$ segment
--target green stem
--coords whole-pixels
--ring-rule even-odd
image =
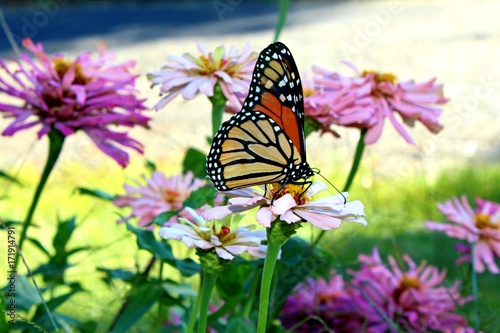
[[[472,294],[474,298],[474,307],[473,311],[475,331],[478,332],[480,331],[479,310],[479,303],[478,305],[479,298],[478,289],[477,274],[475,270],[474,260],[475,254],[476,249],[474,244],[472,244],[471,247],[471,266],[472,270],[471,275],[471,282]]]
[[[343,191],[344,192],[348,191],[355,177],[362,159],[363,154],[365,146],[364,140],[367,132],[366,128],[360,130],[360,134],[359,141],[358,141],[352,166],[345,185]],[[316,246],[325,234],[323,229],[318,236],[312,244],[312,249]]]
[[[222,123],[223,114],[225,105],[226,105],[227,99],[223,93],[221,88],[219,84],[216,84],[214,88],[214,93],[212,97],[209,97],[209,99],[212,104],[212,128],[213,136],[215,136],[220,127]]]
[[[367,131],[366,127],[365,129],[361,129],[360,133],[360,137],[357,145],[353,163],[348,177],[345,185],[343,191],[348,191],[351,185],[358,170],[363,154],[365,145],[364,141]]]
[[[280,7],[279,16],[276,28],[275,30],[274,41],[278,41],[280,35],[283,28],[286,23],[287,15],[290,2],[290,0],[280,0]]]
[[[218,274],[208,273],[204,271],[202,275],[201,301],[201,305],[199,310],[199,320],[198,333],[206,333],[208,310],[209,303],[214,286],[218,276]]]
[[[18,245],[18,253],[22,251],[23,244],[27,236],[27,231],[31,224],[33,216],[42,192],[50,174],[54,167],[62,150],[65,137],[62,133],[55,129],[53,129],[48,133],[49,143],[49,149],[47,161],[45,166],[39,183],[34,194],[33,198],[26,217],[23,223],[23,229],[22,229]],[[18,254],[16,254],[15,267],[17,267],[18,261]]]
[[[201,303],[202,295],[201,293],[198,293],[190,316],[186,333],[190,333],[194,332],[194,329],[198,316]],[[200,273],[200,285],[204,284],[203,283],[203,273],[204,272]]]
[[[265,333],[267,326],[267,320],[269,308],[269,302],[271,286],[275,267],[281,247],[289,236],[285,237],[279,235],[278,227],[281,222],[279,220],[272,223],[271,228],[267,229],[268,242],[266,256],[264,264],[261,286],[259,306],[258,321],[257,333]]]

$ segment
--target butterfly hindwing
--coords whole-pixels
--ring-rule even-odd
[[[208,175],[218,190],[228,190],[264,184],[277,183],[285,184],[310,177],[313,173],[306,161],[303,126],[304,114],[302,87],[297,67],[289,50],[284,44],[277,42],[262,51],[255,67],[249,92],[241,111],[222,124],[213,141],[206,165]]]

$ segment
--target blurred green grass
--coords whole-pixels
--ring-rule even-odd
[[[358,253],[370,253],[374,246],[378,247],[384,259],[390,254],[400,260],[402,255],[407,253],[418,263],[423,260],[429,264],[448,270],[447,281],[462,280],[463,295],[471,295],[470,272],[464,266],[456,267],[453,262],[458,257],[452,245],[457,242],[439,233],[427,231],[422,223],[427,220],[446,221],[435,205],[452,197],[466,194],[471,204],[476,196],[489,200],[500,202],[500,171],[495,165],[469,165],[442,171],[432,182],[419,173],[399,180],[375,177],[369,169],[361,169],[350,191],[350,198],[360,200],[364,203],[369,224],[366,228],[356,224],[344,224],[340,229],[328,232],[320,244],[331,255],[334,266],[342,271],[355,266]],[[91,172],[75,165],[69,173],[67,167],[55,172],[50,179],[35,218],[36,227],[29,233],[50,249],[50,243],[55,231],[57,217],[66,218],[77,214],[78,228],[75,237],[71,242],[72,247],[91,246],[97,249],[74,256],[66,277],[69,282],[79,281],[87,291],[74,297],[62,308],[62,312],[73,315],[84,322],[92,320],[98,322],[97,331],[104,332],[126,296],[128,289],[127,285],[117,282],[110,287],[102,281],[104,274],[96,271],[96,267],[123,268],[133,271],[142,270],[149,260],[149,254],[138,250],[132,235],[126,231],[125,226],[116,224],[118,209],[110,203],[72,193],[76,186],[98,188],[111,194],[124,193],[123,184],[139,177],[146,172],[141,161],[135,162],[124,171],[109,172],[118,168],[110,160]],[[37,181],[38,170],[28,165],[22,169],[22,187],[0,180],[0,186],[7,189],[0,218],[22,220]],[[487,272],[478,276],[480,314],[481,322],[489,328],[500,327],[500,320],[495,318],[500,306],[500,293],[498,277]],[[158,313],[156,308],[138,322],[130,332],[146,331],[153,324]],[[33,269],[45,259],[37,249],[27,245],[25,252]],[[160,164],[159,169],[170,175],[180,172],[180,167]],[[305,226],[298,234],[307,239],[318,232]],[[182,247],[174,245],[176,253],[182,258],[193,254]],[[361,186],[361,179],[366,176],[373,177],[370,186]],[[472,308],[470,304],[463,308],[463,313],[471,320]],[[197,283],[196,277],[182,282]],[[179,275],[172,275],[174,279],[182,279]],[[500,332],[492,329],[487,332]]]

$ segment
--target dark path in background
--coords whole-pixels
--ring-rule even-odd
[[[62,0],[40,0],[38,4],[28,7],[2,7],[7,22],[18,44],[26,37],[30,37],[36,42],[42,42],[48,53],[65,50],[63,42],[89,37],[98,37],[106,40],[108,45],[112,46],[164,38],[171,38],[191,36],[211,36],[249,32],[275,28],[279,7],[275,4],[267,4],[238,0],[226,0],[180,4],[172,3],[152,3],[140,4],[134,3],[118,4],[114,3],[83,5],[71,5]],[[13,57],[13,51],[4,32],[0,30],[0,57]],[[295,11],[292,5],[291,11]]]

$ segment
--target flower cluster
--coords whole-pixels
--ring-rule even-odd
[[[151,72],[148,76],[153,85],[159,84],[161,93],[167,94],[154,106],[157,110],[162,108],[180,94],[185,100],[192,100],[199,92],[209,97],[214,96],[214,87],[218,84],[227,100],[239,110],[242,106],[240,100],[236,97],[235,93],[247,93],[256,59],[256,54],[252,52],[249,43],[240,51],[233,46],[226,52],[223,46],[219,46],[213,51],[209,51],[205,45],[198,43],[198,48],[201,54],[197,56],[189,53],[179,56],[168,56],[169,63],[159,70]]]
[[[447,217],[452,224],[429,221],[426,222],[426,227],[430,230],[445,232],[450,237],[465,240],[474,247],[472,262],[475,270],[480,273],[484,272],[486,268],[492,273],[499,274],[500,270],[498,266],[495,262],[495,258],[500,258],[500,204],[478,198],[476,199],[477,207],[474,211],[469,204],[466,197],[462,196],[461,200],[454,198],[438,205],[438,207]],[[460,245],[457,250],[465,254],[457,262],[471,262],[470,256],[471,250],[469,246],[465,245]]]
[[[35,44],[29,39],[24,39],[23,46],[33,53],[38,61],[34,61],[26,54],[21,55],[20,59],[9,65],[0,59],[0,68],[5,72],[0,77],[0,92],[12,97],[15,102],[10,104],[4,100],[0,103],[0,112],[14,120],[1,134],[10,136],[21,130],[41,124],[38,136],[40,138],[52,130],[56,130],[67,136],[79,130],[85,132],[102,151],[114,159],[122,166],[128,165],[128,154],[116,144],[133,149],[142,153],[142,144],[133,139],[126,133],[112,131],[109,127],[115,125],[130,127],[137,125],[148,128],[149,118],[140,113],[146,109],[142,100],[136,97],[137,91],[134,86],[136,75],[129,73],[134,65],[133,61],[115,64],[113,54],[107,54],[102,47],[96,59],[92,58],[90,52],[82,54],[72,61],[61,56],[48,57],[41,44]]]
[[[216,207],[203,213],[204,217],[208,219],[222,219],[229,215],[258,207],[256,218],[259,223],[265,227],[270,227],[272,222],[278,218],[289,224],[306,221],[323,230],[335,229],[339,227],[342,222],[356,222],[366,225],[363,204],[359,201],[346,202],[348,194],[344,193],[320,199],[315,198],[318,193],[327,189],[326,185],[320,182],[314,182],[306,191],[302,185],[289,184],[282,188],[281,184],[272,184],[268,191],[263,188],[259,191],[253,188],[247,188],[229,191],[221,192],[230,198],[228,201],[229,205]]]
[[[339,274],[334,274],[329,281],[321,280],[316,281],[310,280],[296,288],[295,294],[289,297],[283,309],[281,319],[287,329],[299,324],[300,332],[320,332],[325,325],[336,332],[367,332],[372,333],[395,332],[399,330],[416,333],[431,331],[452,332],[457,329],[469,330],[467,320],[456,313],[457,305],[461,305],[471,299],[459,296],[459,281],[450,287],[444,287],[445,272],[439,272],[437,268],[423,264],[417,266],[409,256],[405,254],[404,259],[409,269],[405,271],[401,270],[394,259],[390,257],[388,266],[383,263],[376,247],[371,255],[360,255],[361,270],[351,271],[352,281],[347,284]]]
[[[442,85],[435,84],[435,78],[423,83],[416,83],[412,80],[399,82],[394,74],[369,71],[361,72],[351,64],[347,63],[357,74],[353,77],[345,76],[338,73],[314,66],[313,70],[316,75],[314,79],[314,88],[305,94],[305,110],[306,116],[313,118],[321,124],[324,130],[330,130],[330,125],[337,125],[367,129],[365,144],[371,144],[378,140],[382,132],[385,118],[388,118],[396,129],[409,143],[413,143],[412,139],[394,114],[399,114],[405,124],[413,126],[416,121],[420,121],[433,133],[438,133],[442,127],[439,122],[441,109],[435,106],[446,103],[447,99],[443,96]]]
[[[137,181],[136,182],[137,187],[126,184],[124,186],[126,194],[117,196],[114,201],[114,204],[119,207],[132,207],[132,212],[127,218],[139,217],[138,226],[147,226],[151,221],[155,217],[161,213],[181,210],[184,202],[190,195],[194,191],[200,188],[206,182],[200,179],[195,178],[192,172],[187,172],[185,176],[181,174],[170,177],[166,177],[162,172],[154,171],[149,179],[143,176],[144,185]],[[176,221],[176,216],[173,216],[167,223],[168,226]],[[177,216],[182,216],[185,212],[183,209]]]

